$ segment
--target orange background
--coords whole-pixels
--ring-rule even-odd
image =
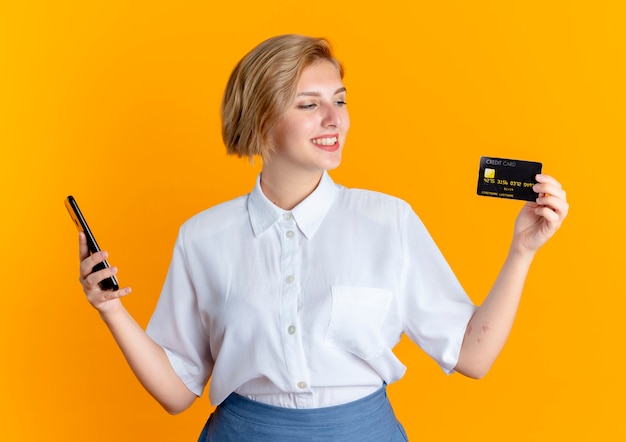
[[[251,190],[258,168],[225,156],[220,136],[219,103],[229,71],[243,54],[268,36],[290,32],[329,37],[345,66],[352,125],[343,165],[331,175],[341,184],[384,191],[407,199],[421,216],[473,300],[482,302],[505,255],[519,202],[475,196],[479,156],[486,155],[543,161],[544,171],[559,178],[568,191],[572,211],[562,230],[537,256],[511,338],[489,375],[481,381],[445,375],[411,343],[403,341],[396,351],[410,369],[404,379],[388,388],[395,408],[412,440],[565,440],[612,441],[626,438],[623,415],[624,377],[621,372],[624,348],[623,225],[626,95],[626,11],[621,1],[388,1],[381,3],[264,1],[210,2],[39,1],[2,2],[0,9],[0,183],[3,197],[0,267],[3,301],[0,310],[1,367],[0,439],[8,441],[195,440],[211,408],[205,396],[180,416],[169,416],[145,393],[132,375],[96,312],[85,302],[77,280],[76,232],[62,204],[68,193],[76,196],[101,245],[109,250],[122,282],[135,290],[124,304],[144,326],[158,298],[179,224],[202,209]]]

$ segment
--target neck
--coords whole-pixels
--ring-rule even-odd
[[[322,176],[322,172],[318,172],[314,174],[302,175],[304,174],[292,175],[283,173],[279,174],[275,173],[269,168],[264,167],[261,174],[261,188],[265,196],[277,206],[285,210],[290,210],[294,208],[314,191],[320,182]]]

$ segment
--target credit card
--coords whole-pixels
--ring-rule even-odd
[[[535,201],[538,196],[532,189],[533,185],[536,184],[535,175],[541,173],[543,163],[537,162],[482,156],[480,162],[477,189],[477,194],[481,196],[486,196],[529,201]]]

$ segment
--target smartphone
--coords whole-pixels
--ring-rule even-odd
[[[78,230],[85,233],[90,254],[93,254],[101,250],[98,245],[95,238],[86,221],[74,197],[70,195],[65,199],[65,205]],[[119,288],[118,282],[115,276],[112,276],[100,282],[100,287],[104,290],[118,290]],[[92,272],[104,269],[110,267],[109,263],[105,260],[93,267]]]

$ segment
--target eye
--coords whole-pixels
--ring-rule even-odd
[[[343,99],[342,99],[335,101],[335,104],[341,107],[346,106],[347,104],[345,100]]]
[[[299,110],[300,109],[307,110],[311,110],[318,106],[317,105],[316,103],[309,103],[305,104],[301,104],[297,106]]]

